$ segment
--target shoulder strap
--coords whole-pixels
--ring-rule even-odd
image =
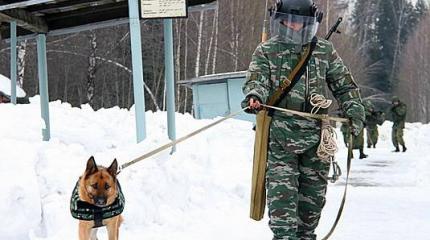
[[[317,37],[314,37],[304,53],[295,67],[288,77],[287,80],[283,81],[273,95],[270,97],[267,105],[274,106],[278,104],[291,90],[298,82],[305,71],[306,67],[318,41]],[[274,110],[269,110],[272,111]]]

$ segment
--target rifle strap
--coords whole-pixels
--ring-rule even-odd
[[[278,88],[270,98],[267,104],[271,106],[276,106],[291,90],[298,82],[305,71],[308,63],[310,59],[318,41],[317,37],[314,37],[301,58],[298,63],[285,81],[282,82]],[[269,110],[270,115],[272,116],[274,109]]]

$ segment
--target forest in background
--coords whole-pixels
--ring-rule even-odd
[[[370,99],[381,108],[387,107],[393,95],[398,95],[409,107],[408,121],[430,122],[430,27],[429,0],[417,0],[414,4],[406,0],[361,0],[356,2],[345,0],[315,0],[316,4],[324,11],[325,17],[319,29],[319,36],[324,36],[338,17],[343,17],[344,21],[340,28],[341,34],[334,35],[331,39],[340,55],[350,69],[362,90],[363,98]],[[70,103],[75,106],[88,103],[95,109],[117,106],[129,109],[133,104],[133,97],[129,29],[127,23],[113,27],[47,38],[48,74],[50,101],[59,100]],[[174,19],[175,82],[209,74],[247,70],[253,51],[260,41],[264,21],[266,0],[217,0],[218,8],[195,12],[190,12],[188,19]],[[146,109],[150,110],[165,110],[163,20],[141,20]],[[36,41],[32,39],[18,42],[18,61],[19,83],[31,97],[38,94]],[[176,84],[177,112],[192,112],[192,89]],[[5,42],[0,41],[0,73],[9,77],[10,48]]]

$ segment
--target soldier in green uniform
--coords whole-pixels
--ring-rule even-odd
[[[403,139],[403,129],[405,128],[405,124],[407,109],[407,105],[400,101],[401,100],[397,97],[395,95],[392,99],[392,106],[390,110],[391,116],[393,121],[392,134],[392,141],[395,148],[394,152],[400,152],[399,145],[399,144],[402,146],[402,150],[404,153],[407,149],[405,145],[405,143]]]
[[[358,149],[359,151],[359,159],[363,159],[368,157],[368,155],[364,153],[364,130],[362,130],[359,134],[355,136],[354,134],[353,139],[353,149]],[[350,128],[348,125],[348,124],[343,123],[341,127],[341,132],[342,132],[345,145],[346,146],[348,147],[348,141],[351,131],[350,133]]]
[[[385,116],[383,112],[375,110],[375,106],[373,104],[370,100],[364,100],[363,103],[365,107],[366,113],[366,121],[365,121],[367,136],[367,144],[368,148],[372,148],[370,147],[376,148],[376,143],[377,145],[379,135],[378,130],[378,126],[376,125],[382,125],[385,120]]]
[[[343,122],[340,129],[342,133],[345,146],[346,147],[348,147],[348,143],[350,134],[351,134],[348,124],[344,123]]]
[[[268,159],[266,174],[267,202],[270,220],[269,225],[274,235],[273,240],[315,240],[316,236],[314,232],[318,224],[321,212],[324,205],[330,163],[319,159],[316,153],[320,140],[321,122],[311,118],[289,115],[274,111],[270,128]],[[318,27],[316,15],[317,10],[312,0],[278,0],[275,11],[271,14],[271,38],[258,46],[253,54],[247,74],[247,79],[243,87],[243,91],[246,97],[243,102],[243,106],[250,106],[251,111],[257,111],[261,108],[261,104],[265,104],[281,82],[286,80],[288,75],[296,65],[299,59],[314,37]],[[319,94],[328,98],[327,86],[338,101],[344,115],[352,121],[352,133],[358,135],[362,130],[365,117],[359,90],[350,73],[335,50],[332,43],[319,38],[316,47],[307,65],[307,69],[298,82],[287,95],[277,106],[278,107],[306,112],[310,112],[309,99],[312,94]],[[326,110],[321,110],[317,113],[326,113]]]

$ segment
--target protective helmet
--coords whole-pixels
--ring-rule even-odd
[[[307,16],[315,16],[316,10],[317,10],[313,2],[313,0],[277,0],[276,5],[276,13],[292,14],[296,15]]]
[[[393,96],[392,99],[392,103],[399,102],[400,102],[400,100],[398,96]]]
[[[322,12],[319,12],[312,0],[277,0],[276,5],[272,11],[271,16],[271,37],[283,42],[299,45],[304,45],[310,42],[316,34],[319,24],[322,18]]]

